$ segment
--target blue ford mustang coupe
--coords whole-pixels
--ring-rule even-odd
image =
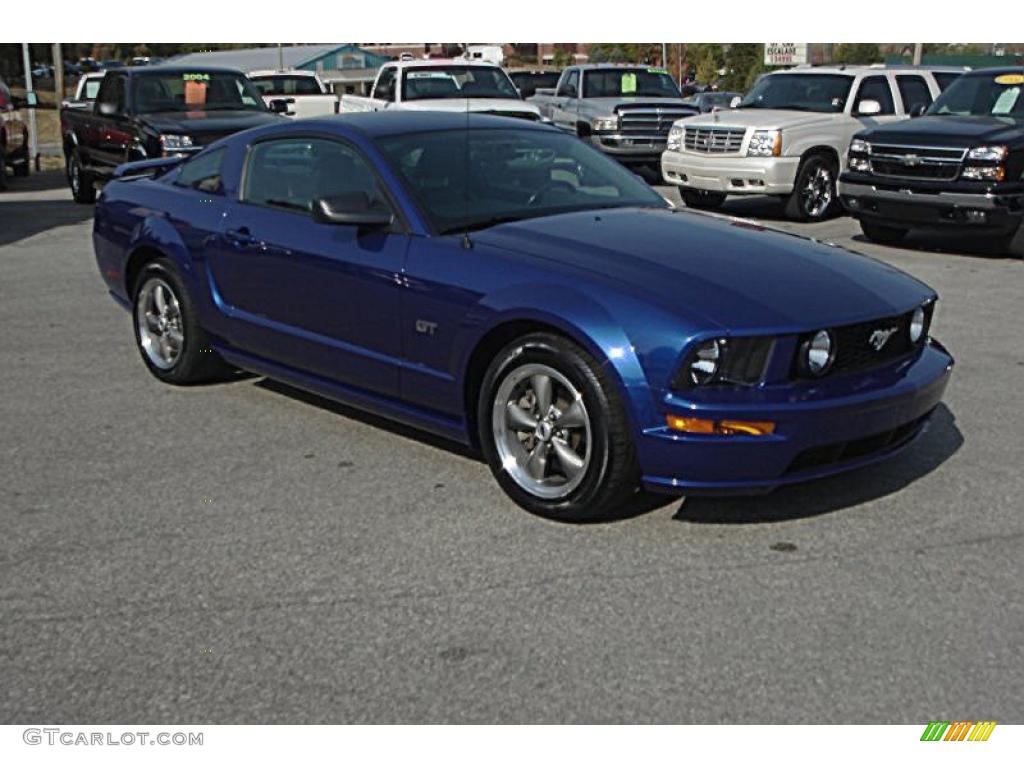
[[[94,245],[99,268],[114,298],[132,312],[140,356],[153,375],[173,385],[209,380],[234,367],[255,372],[477,447],[508,496],[530,511],[561,519],[584,519],[613,513],[639,487],[671,493],[752,493],[857,467],[889,456],[915,439],[942,396],[954,361],[928,331],[937,296],[930,288],[894,268],[839,248],[736,221],[674,209],[637,177],[577,139],[548,126],[497,117],[405,112],[302,120],[245,131],[212,144],[187,159],[169,158],[122,167],[95,207]]]

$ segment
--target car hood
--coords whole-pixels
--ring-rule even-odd
[[[278,114],[260,110],[219,110],[209,112],[201,111],[149,113],[142,115],[141,119],[159,133],[180,134],[216,134],[239,131],[280,121],[286,118]]]
[[[922,117],[895,124],[881,126],[862,132],[860,136],[871,141],[883,143],[955,146],[1008,143],[1018,141],[1024,128],[1024,120],[997,116],[945,116],[935,115]]]
[[[664,97],[651,97],[637,96],[635,97],[613,97],[585,98],[580,102],[589,110],[597,110],[606,109],[611,114],[618,106],[642,105],[665,106],[688,108],[696,111],[698,107],[683,102],[682,98]]]
[[[788,110],[756,109],[726,109],[685,119],[688,125],[716,125],[736,127],[750,127],[770,129],[780,129],[801,127],[832,123],[845,118],[841,113],[816,113]]]
[[[466,112],[530,113],[540,116],[539,107],[522,100],[494,98],[475,98],[464,99],[455,98],[451,99],[426,99],[402,102],[400,108],[404,110]]]
[[[853,323],[903,313],[935,295],[929,287],[891,266],[841,248],[764,227],[754,222],[682,211],[630,208],[562,214],[496,226],[472,235],[474,241],[548,260],[602,278],[610,285],[648,299],[691,318],[709,320],[728,330],[795,331]]]

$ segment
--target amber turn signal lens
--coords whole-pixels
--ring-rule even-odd
[[[716,421],[712,420],[669,415],[665,418],[667,424],[672,430],[694,434],[743,435],[760,436],[773,434],[775,427],[774,422],[729,420]]]

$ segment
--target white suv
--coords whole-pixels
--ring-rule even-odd
[[[836,180],[845,166],[847,149],[853,135],[866,127],[901,120],[924,111],[941,91],[965,70],[875,65],[856,67],[803,67],[762,75],[735,109],[681,119],[673,125],[661,163],[664,181],[679,186],[685,203],[694,208],[717,208],[730,195],[769,194],[785,198],[787,216],[798,221],[824,220],[839,209]]]

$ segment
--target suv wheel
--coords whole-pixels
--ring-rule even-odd
[[[22,137],[23,143],[21,155],[22,155],[22,162],[11,169],[16,177],[27,177],[30,171],[31,157],[28,131],[25,129]]]
[[[687,189],[680,192],[682,198],[686,206],[690,208],[705,210],[716,210],[722,206],[726,199],[726,194],[713,192],[702,190],[691,190]]]
[[[908,233],[908,229],[879,224],[861,219],[860,224],[863,233],[869,240],[883,244],[894,245],[898,244],[905,238]]]
[[[77,151],[73,151],[66,157],[68,182],[75,202],[86,204],[95,203],[96,194],[91,175],[83,169]]]
[[[831,217],[838,209],[838,196],[836,188],[838,169],[833,159],[821,154],[813,154],[804,159],[799,166],[793,191],[787,200],[785,212],[787,218],[797,221],[821,221]]]
[[[504,348],[493,360],[485,376],[478,405],[479,439],[486,459],[498,483],[515,502],[530,512],[562,521],[580,521],[605,518],[619,512],[636,490],[640,474],[629,426],[618,392],[603,366],[578,345],[554,334],[538,333],[521,338]]]
[[[6,171],[6,153],[3,138],[4,137],[0,136],[0,191],[7,190]]]

